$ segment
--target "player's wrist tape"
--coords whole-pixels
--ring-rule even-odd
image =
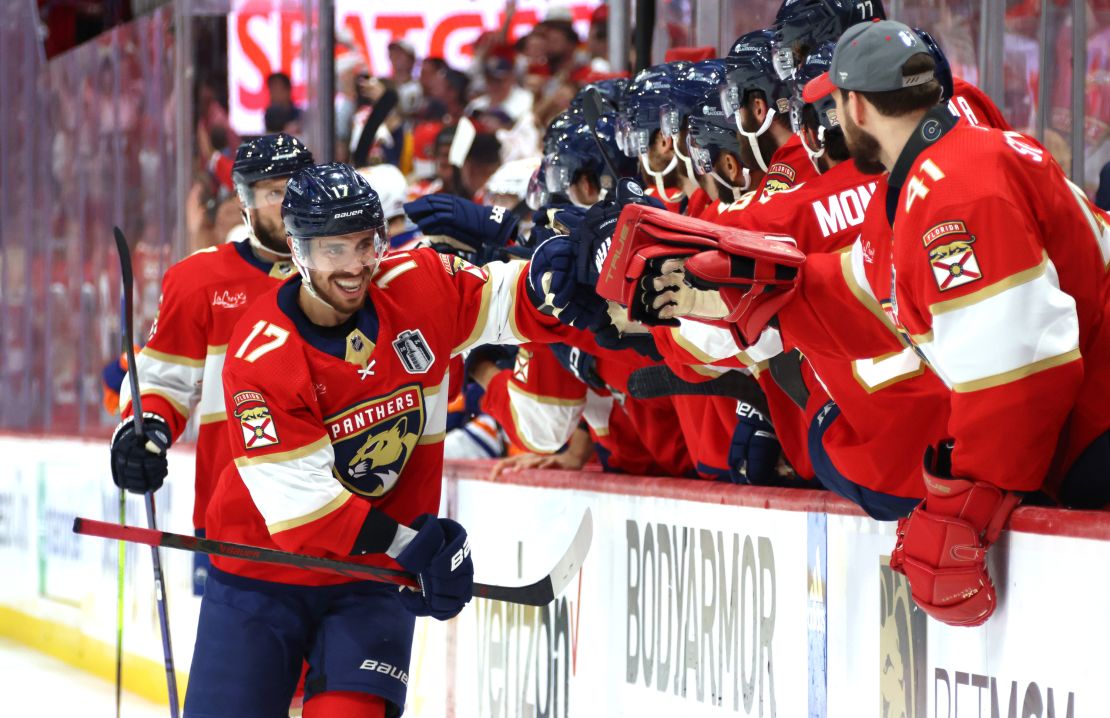
[[[360,555],[380,553],[385,553],[394,558],[411,539],[416,532],[406,526],[401,525],[389,516],[376,508],[371,508],[353,544],[350,555]]]

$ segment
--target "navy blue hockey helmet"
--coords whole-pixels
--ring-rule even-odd
[[[313,240],[363,232],[372,237],[372,243],[364,249],[357,249],[359,261],[368,266],[374,266],[377,260],[389,247],[383,212],[378,195],[363,176],[348,165],[337,162],[309,167],[299,171],[290,178],[282,206],[282,214],[287,234],[292,238],[293,256],[299,268],[334,270],[345,257],[332,257],[325,252],[314,251]]]
[[[246,207],[251,208],[281,202],[281,197],[272,198],[256,197],[252,189],[254,183],[267,179],[289,177],[302,168],[314,165],[313,155],[300,140],[286,133],[265,135],[245,141],[238,147],[232,170],[232,179],[241,202]]]
[[[724,59],[709,59],[692,64],[676,76],[672,84],[670,114],[665,113],[661,119],[661,128],[666,134],[677,135],[683,118],[692,114],[697,106],[702,102],[707,95],[718,95],[726,80],[727,67]]]
[[[934,60],[935,65],[934,76],[940,84],[942,89],[941,102],[946,103],[951,99],[954,93],[954,81],[950,63],[943,51],[933,37],[926,30],[919,28],[913,28],[914,32],[920,37]]]
[[[829,71],[836,42],[827,42],[810,52],[797,69],[794,75],[794,95],[792,101],[794,108],[792,115],[796,119],[795,131],[800,131],[803,125],[815,132],[818,144],[815,148],[810,146],[804,133],[799,132],[802,145],[817,171],[822,171],[817,160],[824,155],[834,137],[842,134],[833,94],[826,95],[811,103],[807,103],[803,98],[804,87],[811,80]]]
[[[646,150],[655,132],[662,129],[664,108],[673,105],[673,88],[676,78],[692,65],[688,61],[678,61],[650,67],[637,74],[627,88],[625,105],[617,121],[617,137],[620,148],[628,157],[637,157]]]
[[[799,62],[812,50],[828,42],[834,42],[852,25],[877,19],[887,19],[881,0],[786,0],[777,13],[775,24],[781,43],[795,51],[795,59]]]
[[[791,88],[776,69],[773,61],[772,32],[752,33],[749,41],[736,44],[726,59],[728,70],[725,86],[721,92],[722,109],[728,114],[735,114],[745,102],[749,94],[756,91],[761,92],[770,109],[782,114],[788,113]]]
[[[593,178],[601,188],[605,186],[601,179],[607,168],[595,137],[599,140],[606,153],[615,164],[614,169],[620,176],[631,176],[635,171],[634,161],[621,153],[617,147],[614,116],[610,114],[599,117],[595,127],[591,128],[583,117],[581,123],[561,136],[556,143],[554,151],[546,155],[544,159],[546,188],[551,192],[564,192],[584,174]]]
[[[819,127],[827,132],[835,129],[839,131],[840,127],[837,117],[834,95],[830,93],[811,103],[807,103],[802,99],[805,85],[811,80],[827,72],[831,64],[832,57],[836,42],[827,42],[810,53],[797,69],[794,79],[794,94],[793,101],[800,109],[808,114],[809,110],[804,110],[805,105],[809,105],[814,113]]]
[[[619,111],[622,107],[630,80],[623,78],[614,78],[588,83],[571,99],[570,106],[572,110],[581,108],[587,89],[595,89],[608,109]]]

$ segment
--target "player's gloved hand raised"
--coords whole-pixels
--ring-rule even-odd
[[[537,209],[533,216],[533,225],[529,239],[529,244],[536,246],[557,235],[568,235],[582,224],[587,209],[573,205],[559,205],[549,204]]]
[[[503,207],[486,206],[451,195],[433,193],[404,204],[405,213],[415,222],[423,233],[431,238],[437,250],[445,253],[472,252],[479,261],[487,256],[492,256],[494,250],[504,247],[514,235],[518,221],[517,217]],[[437,246],[434,237],[447,237],[460,244],[444,243],[444,247]]]
[[[601,269],[608,252],[612,236],[623,208],[629,204],[641,204],[650,205],[662,209],[663,205],[657,199],[644,195],[642,188],[635,180],[628,178],[619,179],[613,192],[604,200],[597,203],[587,210],[582,224],[571,232],[570,237],[576,243],[578,250],[576,257],[575,275],[578,282],[592,287],[596,286]]]
[[[606,302],[598,296],[592,285],[583,285],[576,282],[574,265],[578,249],[568,236],[555,236],[537,247],[529,264],[528,287],[530,298],[540,311],[557,317],[562,323],[584,329],[604,323],[607,318]]]
[[[398,597],[407,610],[418,616],[430,616],[440,620],[447,620],[457,615],[473,596],[473,579],[474,573],[467,533],[460,524],[450,519],[438,518],[431,514],[422,514],[411,525],[417,532],[410,542],[396,557],[396,561],[406,570],[417,575],[421,586],[420,590],[402,589]]]
[[[145,493],[155,491],[161,487],[168,472],[166,452],[171,443],[171,431],[162,417],[152,413],[143,413],[145,437],[136,433],[134,421],[130,418],[121,423],[114,432],[111,443],[111,469],[114,483],[119,487],[135,493]]]
[[[772,485],[776,482],[778,461],[781,455],[781,446],[770,422],[754,407],[746,402],[740,401],[737,409],[738,423],[735,429],[729,451],[728,458],[730,472],[729,477],[733,483],[744,483],[756,485]]]

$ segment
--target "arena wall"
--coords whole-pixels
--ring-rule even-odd
[[[1002,601],[987,625],[973,629],[944,627],[913,607],[906,582],[886,566],[895,526],[870,520],[847,503],[821,492],[765,490],[672,479],[622,477],[591,472],[524,472],[491,482],[488,464],[459,462],[446,470],[444,509],[469,527],[479,580],[491,583],[530,583],[557,561],[587,507],[594,516],[594,542],[583,570],[554,603],[538,609],[477,600],[452,623],[418,622],[407,715],[509,718],[517,716],[892,716],[954,718],[959,715],[1078,718],[1108,714],[1110,687],[1097,669],[1110,642],[1110,570],[1110,518],[1100,514],[1019,508],[992,556],[992,570]],[[107,445],[70,439],[0,436],[0,567],[0,633],[111,681],[114,676],[117,544],[70,533],[74,515],[118,521],[118,497],[108,476]],[[126,551],[125,686],[156,701],[166,698],[148,549],[131,546]],[[190,591],[192,558],[184,552],[163,550],[176,658],[184,687],[200,601]],[[162,529],[190,532],[192,453],[184,446],[170,452],[171,479],[158,495]],[[141,500],[128,497],[128,523],[145,525]]]

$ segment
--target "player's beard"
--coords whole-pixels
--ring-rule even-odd
[[[874,136],[856,125],[848,113],[842,113],[842,126],[845,142],[857,169],[862,173],[871,175],[882,174],[887,169],[881,160],[881,146]]]
[[[251,209],[251,227],[255,237],[263,248],[282,255],[288,254],[289,252],[284,225],[279,217],[275,218],[268,212],[262,212]]]
[[[349,316],[360,309],[365,303],[371,272],[370,268],[365,268],[361,273],[339,272],[333,272],[327,273],[312,271],[312,286],[320,297],[337,312]]]

